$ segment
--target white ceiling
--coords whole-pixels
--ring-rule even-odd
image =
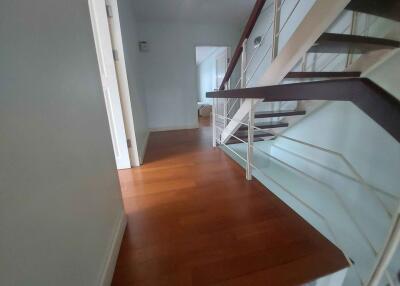
[[[209,57],[215,53],[216,54],[221,51],[221,52],[227,48],[225,47],[206,46],[198,46],[200,47],[196,47],[196,63],[197,65],[204,61],[205,59]]]
[[[244,25],[248,18],[256,0],[131,0],[134,1],[136,19],[140,21],[183,21],[199,23],[226,23],[238,25]]]

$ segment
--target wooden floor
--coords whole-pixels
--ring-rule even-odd
[[[143,167],[121,171],[120,178],[126,212],[128,216],[128,225],[122,244],[113,280],[113,285],[229,285],[270,286],[299,285],[347,266],[346,262],[341,252],[257,181],[248,182],[245,178],[243,169],[217,148],[211,148],[211,130],[204,121],[201,128],[196,130],[171,131],[151,133]]]

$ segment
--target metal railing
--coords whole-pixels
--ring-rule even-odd
[[[235,89],[239,88],[246,88],[252,80],[269,54],[271,53],[271,62],[275,59],[278,53],[279,43],[279,37],[296,10],[301,0],[297,0],[296,2],[290,10],[287,17],[284,20],[283,25],[280,25],[281,16],[280,16],[282,7],[286,4],[286,0],[273,0],[267,1],[262,9],[262,13],[267,13],[269,9],[275,8],[272,19],[268,22],[267,27],[263,33],[257,46],[256,45],[249,60],[247,58],[249,41],[246,37],[242,43],[240,53],[241,62],[240,69],[240,76],[233,88]],[[226,105],[227,111],[225,115],[231,116],[239,110],[243,101],[237,98],[232,99],[225,99],[223,104]],[[259,52],[263,52],[261,59],[254,68],[250,75],[248,76],[249,69],[255,61],[256,58]],[[230,76],[223,80],[225,81],[224,90],[232,88],[228,83]],[[261,50],[268,38],[269,40],[267,49]],[[268,36],[272,30],[272,35]],[[229,118],[226,123],[229,123]]]
[[[241,78],[240,82],[246,81],[242,88],[247,87],[254,78],[257,73],[269,54],[271,54],[271,59],[270,63],[277,57],[279,49],[279,39],[280,35],[284,30],[302,0],[297,0],[296,2],[290,10],[287,17],[284,20],[282,25],[280,25],[281,20],[281,11],[287,0],[279,1],[281,0],[274,0],[265,7],[266,11],[274,6],[274,11],[273,16],[266,26],[267,27],[265,31],[262,35],[259,44],[255,48],[251,56],[244,69],[245,73],[244,75],[246,76],[249,69],[254,62],[259,51],[263,52],[261,59],[258,60],[257,64],[254,68],[249,77]],[[267,48],[261,49],[268,38],[271,28],[272,30],[272,34],[270,37],[270,41],[268,44]],[[238,82],[235,87],[237,89]]]

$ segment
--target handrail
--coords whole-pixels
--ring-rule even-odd
[[[248,20],[245,27],[238,44],[233,55],[229,64],[225,75],[220,86],[219,90],[224,90],[226,84],[229,80],[236,66],[241,54],[243,49],[242,46],[243,42],[248,38],[253,30],[254,27],[260,14],[263,9],[264,5],[267,0],[257,0],[255,4]]]
[[[319,81],[270,86],[223,91],[213,92],[207,93],[206,98],[252,98],[263,99],[268,102],[289,101],[316,100],[341,101],[350,101],[363,111],[390,134],[400,143],[400,101],[382,88],[367,78],[353,78],[346,79]]]

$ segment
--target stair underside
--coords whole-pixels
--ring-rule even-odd
[[[400,42],[392,40],[354,35],[341,34],[327,33],[323,33],[313,46],[309,50],[308,52],[317,53],[326,53],[361,54],[373,51],[385,49],[392,49],[400,47]]]
[[[356,77],[360,77],[361,73],[362,72],[351,71],[353,72],[289,72],[285,78],[288,79],[313,78],[345,78]]]
[[[275,122],[271,123],[261,123],[255,124],[255,127],[262,129],[268,129],[277,128],[288,127],[288,123],[282,122]],[[240,131],[248,130],[248,128],[247,126],[243,126],[238,129]]]
[[[400,1],[396,0],[352,0],[345,9],[369,14],[389,19],[397,21],[400,21]]]
[[[256,112],[254,117],[258,119],[263,118],[284,117],[291,116],[306,115],[306,111],[304,110],[294,110],[292,111],[274,111]]]

